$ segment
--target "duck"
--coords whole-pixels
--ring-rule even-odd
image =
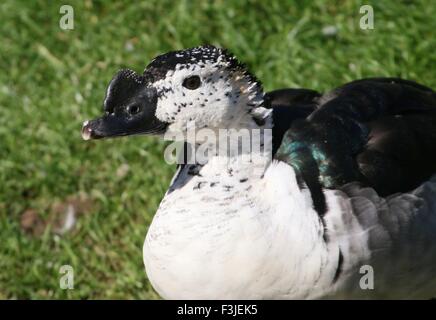
[[[396,78],[367,78],[353,81],[325,93],[310,89],[288,88],[265,92],[259,79],[228,50],[210,45],[201,46],[165,53],[153,59],[141,74],[129,69],[120,70],[110,81],[103,104],[105,112],[100,118],[83,122],[82,137],[86,140],[143,134],[157,136],[182,144],[182,155],[178,157],[177,169],[150,225],[143,246],[143,259],[147,276],[154,289],[165,299],[425,299],[436,296],[436,93],[430,88],[412,81]],[[190,130],[207,130],[207,136],[215,137],[221,132],[247,132],[252,141],[256,135],[260,147],[242,148],[238,141],[233,152],[204,138],[188,139]],[[191,157],[200,152],[204,157]]]

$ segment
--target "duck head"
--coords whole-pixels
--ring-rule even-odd
[[[170,52],[155,58],[146,68],[142,75],[130,70],[121,70],[113,78],[108,86],[104,103],[104,115],[97,119],[83,122],[82,135],[85,140],[139,134],[149,134],[162,135],[166,133],[184,133],[190,125],[200,128],[220,129],[227,128],[256,127],[262,122],[265,115],[259,111],[263,110],[263,93],[261,84],[232,54],[225,50],[211,46],[202,46],[184,50]]]

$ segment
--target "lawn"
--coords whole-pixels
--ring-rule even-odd
[[[44,299],[56,298],[81,299],[159,299],[147,280],[142,261],[142,245],[149,224],[176,168],[164,163],[162,154],[165,144],[155,138],[141,136],[101,141],[82,141],[80,131],[82,122],[99,114],[108,82],[117,70],[126,66],[140,72],[154,56],[168,51],[209,43],[231,49],[261,79],[266,90],[284,87],[304,87],[324,91],[351,80],[371,76],[400,76],[436,88],[436,4],[433,0],[421,1],[244,1],[151,1],[137,2],[81,1],[27,1],[3,0],[0,5],[0,247],[0,299],[21,298]],[[59,26],[60,6],[67,3],[74,7],[74,30],[62,30]],[[62,290],[59,286],[59,267],[70,264],[74,269],[74,290]],[[359,29],[361,4],[372,4],[374,9],[374,30]],[[64,221],[68,212],[74,212],[75,224],[66,229]]]

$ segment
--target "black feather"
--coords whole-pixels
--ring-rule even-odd
[[[276,155],[278,159],[285,161],[296,168],[299,173],[316,172],[319,183],[325,188],[335,189],[349,182],[356,181],[373,188],[383,197],[398,192],[404,192],[414,189],[427,180],[436,172],[436,93],[431,89],[411,81],[392,78],[372,78],[352,82],[322,96],[301,103],[296,103],[297,109],[314,110],[308,117],[302,113],[297,122],[291,114],[288,129],[284,135],[275,141],[282,140]],[[278,133],[284,132],[283,124],[279,124]],[[281,118],[279,110],[273,119]],[[313,160],[317,164],[314,172]]]

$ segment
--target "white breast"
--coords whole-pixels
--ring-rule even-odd
[[[247,181],[239,182],[245,179],[244,173],[235,171],[232,176],[228,175],[217,177],[203,169],[200,176],[194,176],[182,187],[173,191],[165,196],[148,232],[144,245],[144,258],[147,274],[154,287],[163,297],[173,299],[280,298],[309,296],[311,287],[333,268],[337,260],[330,262],[325,254],[326,249],[323,242],[320,222],[317,215],[311,207],[310,197],[299,191],[292,168],[284,164],[273,163],[267,171],[263,179],[253,179],[249,176]]]

